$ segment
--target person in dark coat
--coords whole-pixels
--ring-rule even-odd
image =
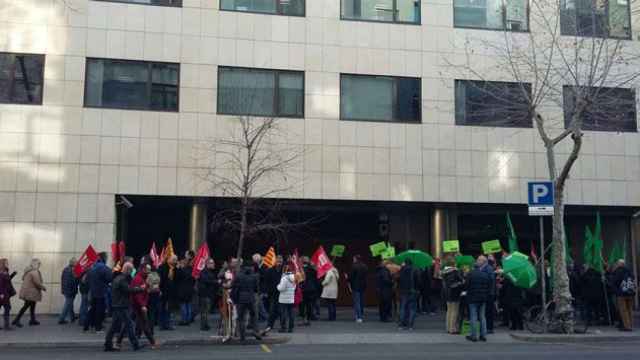
[[[391,320],[392,312],[393,286],[393,279],[391,273],[387,267],[385,261],[381,261],[376,271],[376,287],[379,303],[379,317],[381,322],[388,322]]]
[[[350,275],[347,276],[352,294],[353,300],[353,304],[356,322],[363,323],[365,303],[364,295],[367,285],[367,278],[368,268],[361,260],[360,254],[353,257],[353,263]]]
[[[267,326],[264,332],[267,333],[272,329],[275,324],[275,322],[280,316],[279,292],[277,287],[282,277],[283,261],[283,257],[279,255],[276,258],[276,264],[274,267],[266,269],[263,278],[264,286],[263,290],[267,296],[268,308],[269,314],[267,322]]]
[[[206,268],[201,272],[197,282],[198,297],[199,301],[200,321],[200,329],[207,332],[210,328],[208,321],[208,316],[217,294],[219,287],[219,283],[217,277],[217,273],[215,270],[215,261],[209,257],[206,262]]]
[[[74,323],[76,316],[73,308],[75,299],[78,292],[79,280],[74,276],[73,270],[77,262],[76,258],[71,258],[67,267],[63,271],[61,277],[61,293],[65,299],[62,311],[59,318],[58,324],[67,324],[67,316],[69,316],[69,321]]]
[[[181,315],[181,319],[180,326],[187,326],[191,324],[194,318],[193,313],[192,303],[195,291],[195,280],[192,274],[193,271],[192,260],[185,258],[179,263],[177,277],[178,275],[178,299],[180,303]]]
[[[305,280],[301,285],[303,297],[302,306],[304,310],[304,325],[310,325],[310,320],[315,320],[314,311],[314,306],[320,289],[320,285],[317,278],[317,271],[307,256],[302,257],[303,269],[305,276]]]
[[[113,339],[114,335],[119,334],[123,328],[127,334],[131,345],[132,345],[135,352],[141,348],[135,333],[129,310],[131,303],[130,299],[132,295],[145,291],[143,282],[142,287],[131,287],[132,278],[131,275],[134,268],[132,263],[125,263],[122,267],[121,273],[113,280],[112,287],[112,323],[105,337],[104,352],[118,351],[120,349],[113,347]]]
[[[400,328],[413,329],[414,322],[416,314],[417,300],[419,292],[419,285],[420,279],[418,271],[413,266],[411,259],[407,258],[404,263],[399,276],[398,288],[400,295]]]
[[[459,326],[460,322],[460,307],[461,295],[464,285],[464,279],[460,270],[455,267],[455,260],[452,258],[446,260],[444,269],[441,272],[443,286],[442,290],[443,294],[443,299],[446,303],[447,314],[446,316],[447,322],[446,329],[449,334],[458,334],[460,330]]]
[[[629,268],[627,268],[624,260],[617,260],[613,274],[613,282],[616,293],[617,306],[622,325],[619,330],[626,331],[632,331],[633,327],[633,300],[636,293],[636,282],[632,272]]]
[[[245,322],[247,311],[249,314],[249,325],[253,330],[255,339],[261,340],[260,332],[258,331],[257,316],[255,305],[255,295],[257,294],[259,287],[259,280],[251,266],[245,266],[233,281],[232,290],[232,300],[237,308],[239,333],[240,333],[240,341],[245,341],[246,321]]]
[[[10,319],[11,301],[10,303],[11,297],[16,296],[16,291],[12,284],[12,280],[18,273],[14,271],[13,273],[9,274],[9,264],[8,259],[4,258],[5,259],[0,259],[0,308],[4,308],[3,316],[4,330],[8,331],[12,330]]]
[[[177,273],[177,256],[174,255],[169,257],[165,263],[160,266],[158,272],[160,276],[160,289],[161,293],[160,300],[160,330],[174,330],[173,326],[172,315],[173,311],[178,307],[178,283],[179,279]]]
[[[433,280],[431,268],[427,268],[420,272],[421,277],[420,280],[420,310],[423,314],[433,314],[434,308],[431,297],[432,297],[432,284]]]
[[[112,270],[106,265],[107,259],[107,253],[101,252],[98,256],[98,260],[89,271],[87,275],[87,279],[89,286],[89,290],[90,304],[88,318],[84,327],[84,331],[88,331],[90,327],[93,327],[95,331],[102,331],[106,308],[105,298],[109,284],[112,280]]]
[[[585,303],[586,320],[590,324],[598,323],[604,317],[604,313],[602,312],[604,300],[604,287],[601,274],[594,269],[589,267],[582,276],[581,281],[581,285],[582,297]]]
[[[475,342],[479,340],[486,341],[487,327],[485,314],[486,302],[490,298],[492,281],[491,276],[480,268],[485,264],[486,259],[479,258],[474,267],[468,276],[466,290],[466,300],[469,307],[471,334],[465,339]],[[477,329],[478,319],[480,322],[480,335],[478,338]]]
[[[523,307],[525,299],[525,291],[521,288],[516,287],[509,277],[505,276],[503,280],[503,286],[502,290],[504,294],[505,311],[508,311],[508,318],[510,322],[510,330],[523,330]]]

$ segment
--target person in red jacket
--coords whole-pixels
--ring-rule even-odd
[[[136,327],[138,330],[143,332],[151,345],[151,347],[155,349],[158,345],[154,338],[150,325],[148,314],[149,314],[148,309],[149,294],[146,283],[147,277],[151,270],[151,266],[149,264],[145,264],[132,280],[131,287],[144,289],[144,291],[131,294],[131,303],[132,309],[135,314],[136,322]]]

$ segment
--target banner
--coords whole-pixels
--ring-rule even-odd
[[[149,254],[150,256],[153,267],[157,269],[161,264],[161,256],[158,254],[155,242],[154,242],[151,249]]]
[[[276,264],[276,255],[274,247],[273,246],[269,248],[267,252],[263,258],[262,263],[265,267],[270,268],[274,267]]]
[[[170,257],[174,256],[175,254],[173,247],[172,240],[170,237],[162,251],[161,258],[161,263],[164,263]]]
[[[116,264],[122,260],[124,258],[125,254],[125,245],[124,241],[119,241],[121,242],[115,242],[111,244],[111,250],[112,260],[114,264]]]
[[[317,278],[323,277],[333,266],[333,265],[322,246],[320,246],[312,256],[311,261],[316,267],[317,274]]]
[[[98,256],[96,252],[90,244],[85,251],[79,259],[74,267],[74,275],[78,278],[85,272],[90,269],[97,260]]]
[[[482,243],[482,247],[484,255],[485,254],[489,254],[498,253],[502,251],[501,245],[499,240],[491,240]]]
[[[123,260],[125,256],[126,252],[125,251],[125,245],[124,241],[120,241],[118,244],[118,251],[119,259],[117,260]]]
[[[376,257],[377,256],[381,255],[381,254],[387,247],[385,242],[383,241],[384,242],[380,242],[370,245],[370,249],[372,256]]]
[[[381,258],[384,260],[395,257],[396,256],[395,247],[391,246],[387,248],[381,253]]]
[[[448,241],[444,241],[443,244],[443,252],[448,253],[458,253],[460,250],[459,241],[457,240],[450,240]]]
[[[333,257],[341,257],[343,256],[346,249],[346,246],[344,245],[333,245],[330,256],[331,255]]]
[[[201,272],[205,269],[207,260],[209,259],[209,250],[206,241],[199,249],[194,259],[193,265],[192,276],[196,279],[198,279]]]

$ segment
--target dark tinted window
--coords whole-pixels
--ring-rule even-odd
[[[179,65],[170,63],[157,63],[151,62],[104,59],[87,59],[87,71],[85,97],[85,105],[89,107],[95,107],[129,109],[167,111],[178,111]]]
[[[0,53],[0,103],[33,104],[42,104],[43,83],[44,71],[44,55],[36,55],[5,53]]]
[[[285,15],[292,16],[305,16],[305,0],[221,0],[220,5],[220,10],[228,10],[250,12]]]
[[[218,80],[218,113],[223,114],[264,116],[298,117],[304,117],[304,72],[245,68],[219,67]]]
[[[455,80],[455,99],[456,125],[463,125],[501,127],[533,127],[527,99],[531,96],[531,84],[461,80]]]
[[[528,30],[528,0],[454,0],[454,25],[457,27],[465,27],[485,29],[520,31],[524,31]]]
[[[96,1],[118,2],[135,4],[152,5],[166,6],[181,7],[182,5],[182,0],[98,0]]]
[[[579,97],[586,100],[588,104],[585,108],[582,118],[582,130],[625,132],[637,132],[635,90],[623,88],[592,88],[589,90],[578,88],[571,86],[563,86],[564,105],[565,127],[570,126],[574,114],[577,110],[576,98],[578,98],[579,91],[590,91],[584,95]]]
[[[631,38],[631,26],[629,0],[601,0],[597,1],[589,0],[562,0],[561,5],[561,31],[563,35],[572,35],[623,38]]]
[[[340,101],[341,119],[350,120],[358,120],[410,122],[421,122],[421,87],[419,78],[393,77],[383,76],[351,75],[341,74]]]
[[[343,19],[388,22],[394,22],[420,24],[421,20],[420,0],[341,0],[341,15]]]

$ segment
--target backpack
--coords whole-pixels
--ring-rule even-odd
[[[636,285],[634,277],[630,274],[624,277],[624,278],[621,282],[619,287],[620,293],[624,296],[634,296],[636,293]]]

